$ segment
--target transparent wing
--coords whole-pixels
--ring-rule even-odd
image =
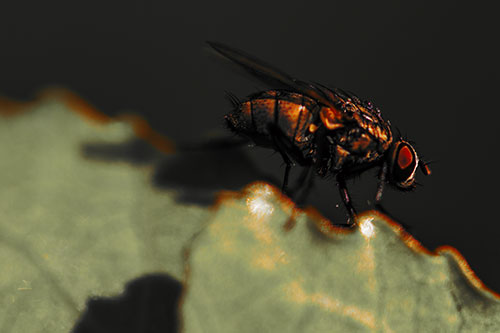
[[[207,42],[213,49],[223,56],[241,66],[247,71],[262,81],[269,84],[281,84],[292,90],[296,91],[316,100],[323,104],[331,107],[335,107],[334,104],[338,101],[334,93],[330,90],[323,86],[299,80],[294,78],[280,70],[256,58],[241,51],[217,42]]]

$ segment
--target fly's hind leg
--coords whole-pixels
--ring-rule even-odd
[[[286,135],[279,127],[274,124],[270,124],[268,127],[268,131],[272,140],[276,150],[280,153],[286,165],[285,173],[282,187],[282,191],[286,193],[288,184],[289,174],[291,169],[294,164],[291,157],[301,165],[308,165],[308,161],[305,160],[301,152],[290,140]]]
[[[291,169],[294,164],[290,158],[287,153],[287,146],[286,141],[285,143],[286,138],[280,129],[273,125],[269,125],[268,129],[271,137],[276,150],[279,152],[282,157],[284,162],[286,165],[285,172],[282,185],[282,192],[287,195],[287,189],[289,176]]]
[[[336,181],[337,179],[337,185],[339,189],[340,194],[344,204],[347,210],[349,218],[348,221],[347,225],[351,227],[355,225],[356,213],[355,209],[353,205],[346,185],[345,178],[342,174],[337,174]]]
[[[291,160],[287,154],[280,148],[278,148],[278,150],[282,157],[286,165],[284,176],[282,184],[282,192],[285,194],[287,194],[287,189],[289,176],[292,166],[294,166],[293,162]]]

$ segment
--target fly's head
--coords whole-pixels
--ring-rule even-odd
[[[401,139],[399,139],[393,143],[388,152],[388,179],[391,184],[402,190],[413,190],[416,186],[416,171],[419,166],[425,176],[431,174],[429,167],[421,160],[418,157],[416,151],[410,143]]]

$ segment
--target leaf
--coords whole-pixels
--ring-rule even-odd
[[[431,254],[397,225],[376,211],[360,216],[359,226],[350,231],[337,229],[314,214],[294,213],[292,204],[280,198],[277,190],[263,183],[256,183],[246,189],[243,194],[228,193],[221,198],[218,209],[211,222],[196,238],[191,245],[186,278],[187,287],[182,307],[185,332],[458,332],[500,332],[500,297],[485,288],[469,269],[464,259],[452,248],[444,247]],[[290,218],[292,213],[296,215],[294,224]]]
[[[150,132],[145,124],[137,121],[115,121],[97,113],[75,96],[66,93],[54,98],[46,97],[37,102],[22,105],[0,103],[0,114],[15,111],[15,116],[0,118],[0,293],[0,332],[68,332],[82,312],[89,297],[115,295],[121,292],[126,282],[147,273],[164,272],[180,279],[183,272],[182,247],[200,227],[210,213],[205,209],[191,205],[181,205],[176,202],[173,192],[156,190],[152,183],[153,163],[132,164],[121,161],[98,161],[87,156],[89,147],[121,147],[141,136],[156,143],[159,148],[168,151],[169,145]]]
[[[129,281],[125,294],[104,304],[119,314],[127,307],[134,311],[138,308],[135,301],[153,285],[159,288],[177,284],[163,272],[179,279],[184,276],[185,292],[182,305],[184,331],[189,332],[254,332],[258,331],[315,332],[411,331],[426,332],[500,332],[499,296],[482,285],[456,250],[445,246],[430,253],[395,223],[378,213],[370,212],[360,217],[360,226],[349,231],[334,228],[317,214],[300,212],[274,188],[264,183],[255,183],[241,193],[225,192],[214,211],[179,202],[175,191],[160,189],[154,182],[154,169],[163,152],[171,151],[171,144],[152,132],[145,122],[128,117],[115,121],[96,112],[82,101],[67,93],[22,106],[0,102],[0,113],[16,115],[0,119],[0,272],[0,332],[68,332],[81,314],[89,297],[116,296]],[[130,158],[138,143],[137,136],[152,142],[158,150],[143,147]],[[182,253],[186,243],[190,243],[188,265],[185,269]],[[144,289],[143,280],[155,281]],[[164,289],[161,294],[168,295],[173,289]],[[123,331],[129,325],[120,322]]]

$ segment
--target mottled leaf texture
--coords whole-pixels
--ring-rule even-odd
[[[281,199],[275,189],[263,183],[256,183],[241,194],[228,193],[222,197],[213,220],[194,240],[191,248],[186,279],[187,288],[183,301],[184,327],[186,333],[203,332],[500,332],[500,304],[498,296],[487,290],[469,269],[462,257],[453,248],[443,247],[432,253],[424,249],[395,223],[375,212],[366,213],[360,217],[359,227],[347,232],[333,228],[313,214],[298,214],[294,221],[289,219],[294,210],[291,204]]]
[[[0,332],[41,333],[69,332],[84,310],[88,297],[119,295],[128,281],[149,273],[166,273],[180,280],[184,269],[182,247],[192,236],[209,214],[205,208],[177,204],[169,191],[159,191],[152,186],[152,167],[147,163],[132,164],[117,158],[106,161],[95,159],[89,151],[115,151],[119,156],[121,147],[140,135],[147,136],[144,126],[136,122],[116,122],[92,111],[87,105],[73,96],[65,94],[56,99],[47,97],[40,102],[23,105],[0,103],[0,150]]]

